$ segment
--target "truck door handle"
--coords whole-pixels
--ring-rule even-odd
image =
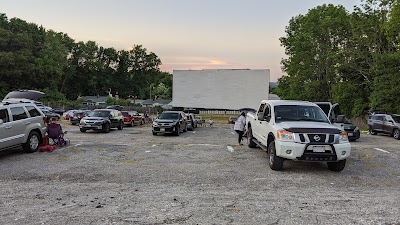
[[[27,125],[31,124],[31,122],[26,122],[25,125]]]
[[[4,128],[9,129],[13,127],[11,126],[8,126]]]

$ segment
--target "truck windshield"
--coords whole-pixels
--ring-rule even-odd
[[[314,106],[292,105],[279,105],[281,106],[276,106],[274,107],[275,115],[275,121],[277,122],[292,121],[303,121],[322,122],[329,123],[329,122],[324,112],[318,106]]]

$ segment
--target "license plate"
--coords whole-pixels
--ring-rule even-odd
[[[325,147],[323,146],[313,146],[313,152],[317,152],[320,153],[325,152]]]
[[[165,128],[160,128],[160,131],[165,131]]]
[[[348,133],[348,136],[353,136],[353,133]]]

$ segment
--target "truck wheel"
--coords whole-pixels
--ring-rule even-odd
[[[346,161],[346,159],[336,162],[327,162],[327,167],[328,165],[329,170],[338,172],[342,171],[345,167]]]
[[[398,140],[400,140],[400,133],[399,129],[395,129],[393,132],[393,137]]]
[[[103,126],[102,132],[103,131],[105,133],[109,133],[110,131],[110,124],[109,123],[105,123]]]
[[[157,136],[157,133],[153,131],[152,134],[155,136]]]
[[[275,142],[273,141],[269,144],[268,149],[269,161],[269,165],[272,170],[282,170],[283,168],[283,158],[280,157],[276,155],[276,153]]]
[[[250,126],[248,129],[247,135],[248,143],[248,147],[252,148],[256,148],[257,146],[255,142],[253,140],[252,130]]]
[[[31,131],[29,135],[26,143],[23,144],[23,150],[28,153],[32,153],[37,151],[39,147],[40,142],[40,138],[38,133],[34,131]]]

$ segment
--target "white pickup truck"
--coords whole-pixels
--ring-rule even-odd
[[[327,162],[328,168],[333,171],[342,171],[346,163],[346,159],[350,156],[351,148],[346,131],[342,131],[332,124],[321,109],[315,103],[300,101],[278,100],[263,100],[260,105],[256,113],[248,113],[246,121],[248,144],[249,148],[254,148],[258,146],[267,151],[269,158],[269,164],[272,170],[282,170],[284,159],[317,162]]]

